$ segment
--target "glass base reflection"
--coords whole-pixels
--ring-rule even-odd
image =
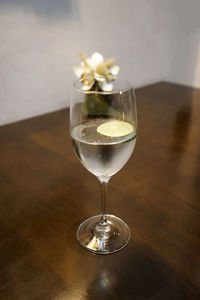
[[[93,216],[87,219],[83,222],[80,225],[77,232],[77,239],[81,246],[91,252],[98,254],[109,254],[114,253],[122,249],[127,245],[129,241],[131,236],[130,231],[128,227],[124,221],[117,217],[113,215],[106,215],[106,221],[103,223],[101,223],[101,215],[96,215],[98,216]]]

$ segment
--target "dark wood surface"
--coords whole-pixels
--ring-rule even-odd
[[[127,165],[110,180],[107,208],[109,212],[121,217],[129,225],[132,235],[131,241],[127,247],[118,253],[105,256],[95,255],[81,248],[76,240],[77,225],[87,217],[99,213],[99,187],[96,178],[84,169],[73,153],[69,135],[68,111],[64,110],[5,126],[0,127],[0,299],[54,300],[77,299],[108,300],[117,299],[200,299],[200,293],[200,241],[199,237],[200,213],[200,90],[162,82],[157,84],[136,90],[139,126],[138,138],[135,150]]]

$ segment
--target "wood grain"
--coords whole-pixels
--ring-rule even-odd
[[[115,254],[104,256],[94,255],[81,248],[76,240],[76,232],[78,224],[87,217],[99,213],[99,188],[96,178],[83,168],[73,153],[69,133],[69,122],[68,109],[8,125],[0,127],[0,300],[28,299],[58,300],[71,299],[110,299],[200,299],[200,241],[199,237],[200,225],[200,90],[163,82],[136,90],[139,126],[138,139],[134,153],[126,166],[110,180],[107,208],[109,212],[114,214],[126,221],[132,232],[131,242],[125,249]]]

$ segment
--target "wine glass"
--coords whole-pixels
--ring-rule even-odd
[[[113,86],[111,91],[104,91],[98,88],[96,84],[89,90],[85,88],[85,79],[81,79],[75,82],[72,89],[70,108],[70,132],[72,140],[72,146],[77,157],[87,170],[97,177],[100,183],[101,189],[101,214],[90,217],[81,223],[77,232],[77,238],[80,245],[90,251],[100,254],[108,254],[113,253],[125,247],[128,243],[130,239],[130,230],[124,221],[114,215],[106,214],[106,202],[107,186],[110,178],[122,168],[129,159],[134,149],[136,141],[137,123],[136,102],[133,87],[127,80],[119,77],[113,77],[108,83]],[[106,77],[101,76],[100,82],[107,81]],[[88,82],[94,79],[87,78]]]

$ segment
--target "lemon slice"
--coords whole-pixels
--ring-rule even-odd
[[[134,129],[133,125],[124,121],[114,120],[112,121],[106,122],[97,127],[97,132],[105,136],[112,137],[118,137],[125,136],[131,134],[134,130]]]

